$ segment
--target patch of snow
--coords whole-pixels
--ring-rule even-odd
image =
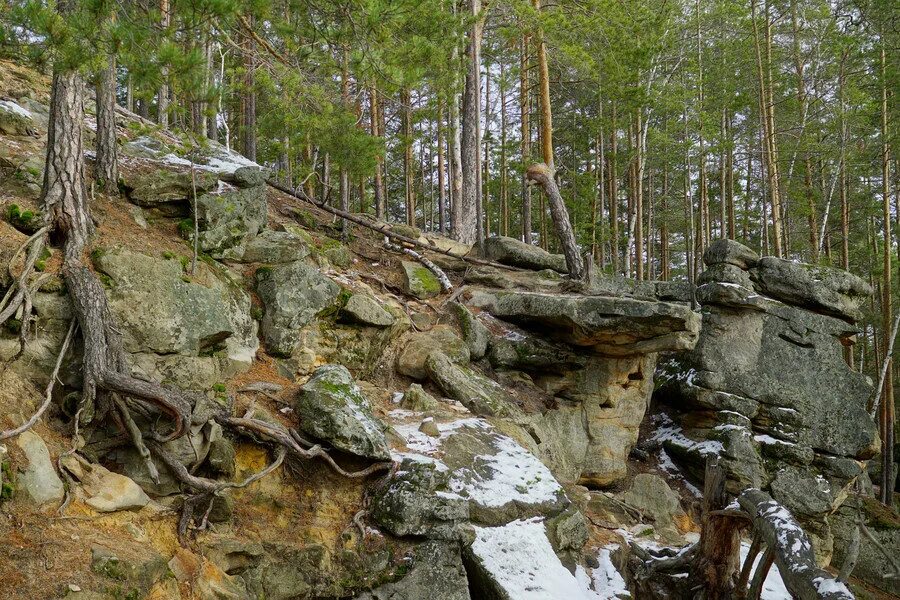
[[[706,457],[719,455],[723,452],[724,448],[723,444],[719,441],[715,440],[709,440],[695,441],[685,436],[682,429],[678,426],[665,414],[660,414],[657,419],[658,425],[650,440],[658,442],[668,442],[686,451],[699,453],[701,457]]]
[[[474,458],[473,468],[459,469],[455,471],[449,483],[451,489],[484,506],[499,507],[512,502],[518,502],[526,504],[537,504],[555,501],[562,488],[548,468],[536,457],[512,439],[502,434],[494,434],[489,442],[497,452],[491,455],[481,455]],[[491,427],[483,422],[479,422],[479,427]]]
[[[617,549],[619,545],[613,544],[598,550],[597,558],[599,566],[592,570],[589,591],[594,596],[588,596],[602,600],[614,600],[619,598],[631,596],[624,579],[611,561],[611,552]],[[581,581],[579,574],[579,566],[576,570],[576,577]],[[582,571],[584,577],[587,574]]]
[[[503,338],[510,341],[516,342],[525,340],[528,337],[517,331],[513,330],[509,330],[504,333]]]
[[[792,600],[792,596],[787,589],[779,573],[777,566],[773,564],[766,576],[760,598],[762,600]],[[748,542],[742,542],[740,550],[740,561],[743,566],[749,554],[750,546]],[[755,571],[762,557],[763,553],[758,553],[754,562],[753,571]]]
[[[394,392],[391,396],[391,403],[394,404],[399,404],[402,400],[404,396],[404,392],[401,392],[397,391],[399,392]]]
[[[0,108],[7,112],[18,115],[18,116],[32,120],[33,116],[31,112],[19,105],[17,102],[9,100],[0,100]]]
[[[393,450],[391,452],[392,460],[399,463],[405,460],[408,460],[412,462],[435,465],[438,471],[445,472],[450,469],[441,461],[431,457],[412,452],[401,452]],[[404,472],[399,470],[396,474],[398,475]]]
[[[701,490],[691,483],[684,475],[680,468],[674,462],[664,448],[659,448],[658,468],[662,471],[680,480],[689,491],[697,498],[702,498],[702,494]]]
[[[782,440],[773,437],[765,434],[754,435],[753,439],[757,442],[765,445],[769,445],[780,444],[790,446],[795,446],[795,443]]]
[[[476,527],[476,538],[471,547],[472,551],[491,578],[509,597],[518,600],[589,600],[598,596],[585,590],[578,580],[562,564],[550,544],[541,517],[527,520],[518,520],[501,527]]]
[[[413,418],[417,417],[420,413],[404,409],[394,409],[388,413],[388,416],[396,420],[406,419]]]
[[[851,593],[844,583],[840,582],[833,578],[815,577],[813,582],[819,594],[823,595],[835,593],[841,593],[850,597]]]

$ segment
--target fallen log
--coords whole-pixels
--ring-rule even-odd
[[[754,530],[771,555],[773,563],[777,566],[783,582],[793,596],[801,600],[854,600],[854,596],[844,584],[840,582],[829,573],[817,566],[812,546],[809,538],[788,510],[776,502],[766,493],[758,489],[751,488],[746,490],[739,496],[738,501],[741,507],[752,516]],[[761,562],[759,569],[765,565]]]

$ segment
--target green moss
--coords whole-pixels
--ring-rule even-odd
[[[191,263],[191,259],[190,258],[185,256],[182,256],[179,258],[183,271],[188,271]]]
[[[413,268],[410,274],[410,286],[412,290],[421,292],[426,295],[436,294],[440,293],[441,289],[440,283],[433,273],[423,266]]]
[[[100,259],[105,255],[106,251],[103,247],[96,247],[90,252],[91,259],[96,267]]]
[[[223,393],[227,391],[227,387],[224,384],[220,383],[215,383],[217,384],[213,384],[212,389],[216,392]]]
[[[299,209],[294,211],[294,216],[301,225],[308,229],[313,229],[316,224],[315,219],[311,212],[305,210]]]
[[[250,312],[251,318],[258,321],[262,319],[264,315],[264,311],[262,307],[255,305],[251,307]]]
[[[180,235],[186,239],[190,238],[193,234],[194,228],[194,223],[192,218],[187,218],[180,220],[177,227]]]
[[[166,250],[167,251],[163,251],[162,255],[164,259],[169,260],[174,258],[177,256],[174,252]]]
[[[14,334],[20,333],[21,329],[21,320],[17,318],[10,318],[4,325],[5,329]]]
[[[0,473],[2,473],[2,486],[0,486],[0,501],[11,499],[15,493],[15,480],[13,476],[13,471],[9,461],[3,461],[0,465]]]
[[[12,204],[7,207],[6,217],[9,223],[17,229],[26,233],[35,233],[40,227],[40,218],[32,211],[26,209],[22,210],[17,204]]]

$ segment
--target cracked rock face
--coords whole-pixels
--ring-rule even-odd
[[[695,349],[667,363],[664,383],[657,396],[677,410],[676,422],[658,431],[656,437],[671,455],[693,469],[701,469],[706,456],[713,452],[723,457],[734,490],[749,486],[769,488],[775,498],[800,518],[819,527],[818,553],[823,562],[830,558],[830,539],[826,515],[838,508],[867,460],[879,451],[878,431],[865,406],[873,391],[868,378],[848,368],[842,350],[856,332],[852,317],[867,286],[858,278],[846,272],[767,258],[754,260],[752,251],[732,241],[714,243],[704,258],[709,268],[701,277],[697,295],[702,305],[703,326]]]

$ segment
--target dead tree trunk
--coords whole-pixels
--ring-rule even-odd
[[[584,275],[584,268],[570,221],[567,209],[554,179],[553,170],[544,163],[532,165],[527,171],[528,180],[543,187],[549,199],[551,214],[562,249],[565,256],[570,277],[575,280],[581,280]]]
[[[725,471],[719,464],[718,459],[712,459],[707,462],[704,483],[702,526],[699,553],[696,568],[692,569],[692,575],[706,592],[706,600],[726,600],[734,597],[740,569],[740,536],[741,522],[724,510],[730,501],[725,490]]]

